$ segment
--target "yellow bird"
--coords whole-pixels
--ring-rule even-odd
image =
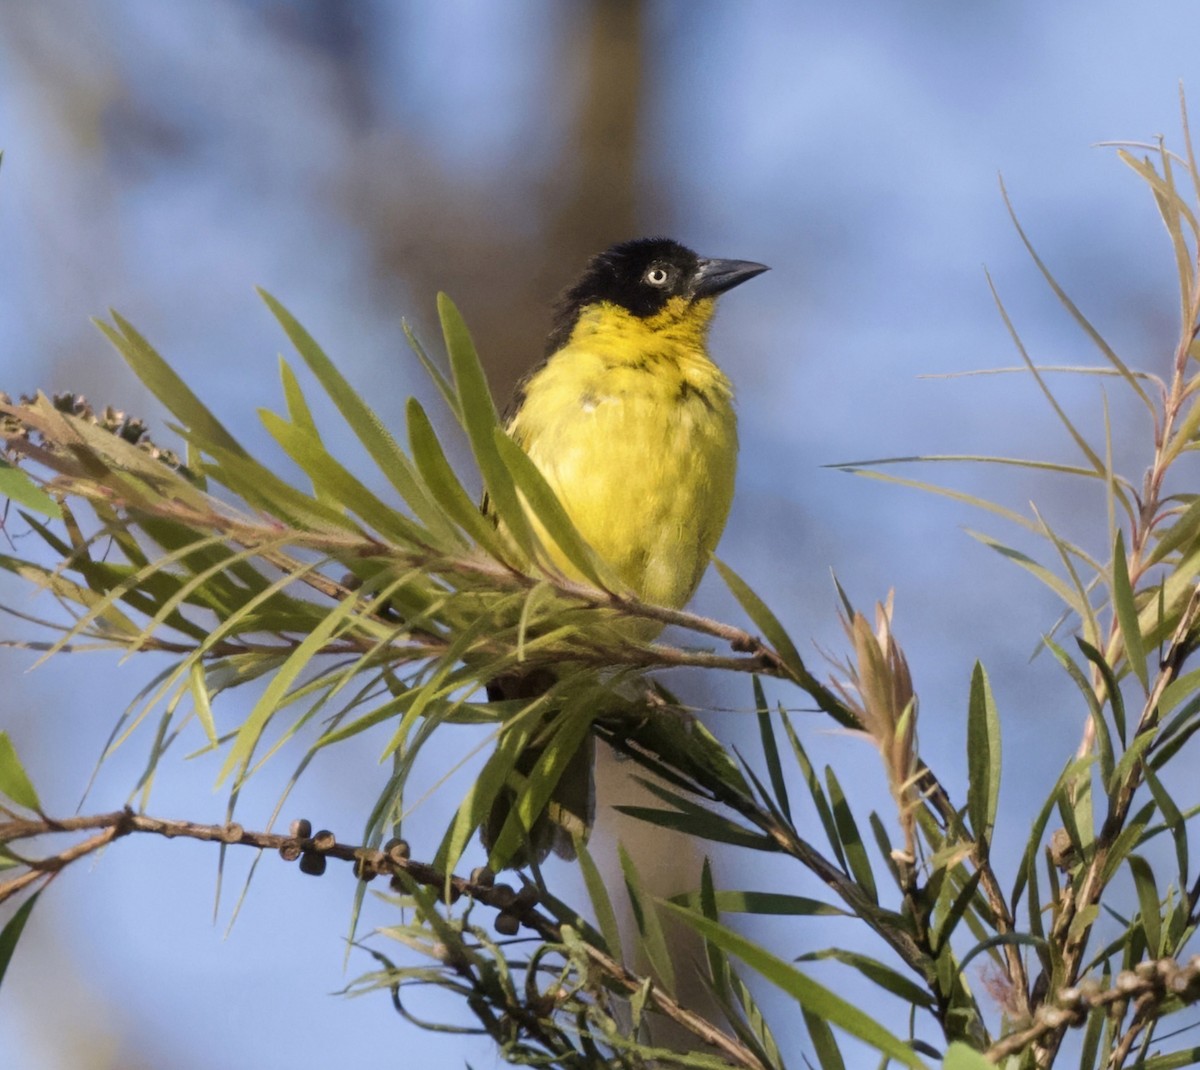
[[[669,239],[649,238],[620,243],[592,258],[578,282],[560,300],[544,360],[520,384],[507,414],[506,429],[542,472],[581,534],[624,582],[646,601],[680,609],[692,596],[722,533],[732,500],[738,447],[732,386],[706,350],[708,331],[718,295],[767,270],[761,263],[705,258]],[[593,746],[590,736],[556,786],[550,805],[528,831],[527,848],[506,862],[516,868],[545,858],[551,849],[568,858],[574,855],[572,833],[587,834],[595,808],[592,781]],[[495,680],[489,688],[490,698],[534,698],[554,679],[544,672]],[[490,852],[514,804],[515,791],[506,789],[497,799],[481,835]],[[540,752],[531,747],[516,764],[518,776],[531,772]]]

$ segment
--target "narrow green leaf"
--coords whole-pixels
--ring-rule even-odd
[[[884,472],[854,467],[850,467],[843,470],[857,476],[897,486],[906,487],[966,504],[1001,517],[1017,526],[1033,531],[1037,530],[1036,524],[1027,517],[1016,511],[986,499],[939,485],[931,482],[897,476]]]
[[[323,446],[320,434],[297,378],[293,370],[284,358],[280,355],[279,362],[281,381],[288,413],[290,420],[306,437]],[[326,499],[326,492],[313,482],[313,493],[319,499]],[[337,499],[327,499],[326,504],[335,504]]]
[[[942,1066],[942,1070],[995,1070],[995,1065],[982,1054],[960,1041],[955,1041],[948,1047]]]
[[[837,697],[808,671],[790,637],[775,615],[748,585],[725,563],[714,557],[713,564],[734,596],[768,643],[779,656],[797,683],[817,702],[818,706],[842,726],[856,730],[860,728],[854,716]]]
[[[950,940],[954,935],[960,922],[972,907],[978,891],[978,886],[982,876],[982,871],[976,870],[960,886],[941,917],[937,919],[933,936],[933,946],[936,954],[941,954],[942,950],[950,948]],[[952,878],[944,885],[947,891],[957,885],[957,878],[961,873],[963,868],[959,867],[948,875]]]
[[[607,946],[603,934],[575,909],[564,902],[546,888],[539,885],[539,903],[560,924],[564,943],[573,950],[577,949],[582,952],[586,946],[603,949]]]
[[[1099,1057],[1100,1045],[1105,1025],[1108,1020],[1107,1008],[1101,1006],[1091,1008],[1088,1012],[1087,1020],[1080,1052],[1080,1070],[1091,1070],[1100,1065]]]
[[[429,356],[408,321],[403,321],[402,325],[408,342],[426,372],[434,383],[447,405],[458,421],[462,424],[462,416],[458,398],[450,381]]]
[[[450,533],[444,519],[417,476],[411,460],[405,455],[376,413],[366,404],[307,331],[281,303],[260,287],[258,292],[291,341],[376,464],[408,504],[415,514],[426,526],[443,535]]]
[[[641,1030],[644,1010],[653,983],[651,978],[647,977],[641,983],[630,999],[630,1015],[632,1030],[636,1035]]]
[[[822,466],[850,472],[882,466],[924,463],[960,463],[974,465],[984,464],[1092,478],[1100,478],[1099,474],[1092,468],[1026,458],[989,455],[957,454],[921,454],[867,459],[827,464]],[[1047,368],[1039,366],[1038,371],[1057,370],[1083,374],[1096,371],[1105,372],[1109,370],[1084,367],[1074,368]],[[1027,367],[1008,369],[1024,373]],[[918,378],[938,378],[938,376],[921,376]]]
[[[311,481],[319,501],[331,508],[349,510],[385,538],[407,544],[428,545],[433,540],[430,534],[403,514],[385,504],[362,482],[326,451],[319,438],[315,438],[301,425],[290,423],[269,410],[259,410],[259,415],[266,429]]]
[[[1197,430],[1200,426],[1200,407],[1193,401],[1183,411],[1182,416],[1175,425],[1171,436],[1161,449],[1160,454],[1162,470],[1166,469],[1182,454],[1195,448]],[[1194,341],[1189,348],[1193,360],[1200,358],[1200,344]],[[1189,394],[1194,386],[1194,380],[1189,386]]]
[[[1087,611],[1086,607],[1080,603],[1076,592],[1072,586],[1062,580],[1058,575],[1036,560],[1023,552],[1009,546],[986,534],[967,529],[967,534],[1023,568],[1036,578],[1057,595],[1062,602],[1074,613],[1079,616],[1085,615]]]
[[[1109,778],[1114,790],[1127,781],[1139,763],[1145,758],[1155,741],[1155,733],[1150,731],[1136,735],[1114,768]],[[1157,761],[1154,768],[1159,768]],[[1154,754],[1157,759],[1158,752]]]
[[[337,631],[346,626],[347,618],[357,609],[357,599],[349,596],[333,608],[289,655],[274,673],[262,694],[240,728],[218,775],[217,786],[221,785],[236,768],[244,771],[267,724],[283,703],[289,688]]]
[[[656,900],[645,891],[635,865],[623,845],[618,845],[619,858],[633,914],[642,942],[642,948],[658,980],[667,992],[675,992],[675,979],[673,962],[657,910]]]
[[[771,792],[755,772],[752,766],[745,759],[737,747],[733,745],[732,750],[737,757],[751,782],[758,797],[773,818],[779,821],[785,820],[779,809]]]
[[[1131,853],[1127,859],[1133,878],[1139,904],[1142,925],[1150,955],[1155,958],[1163,955],[1161,902],[1155,881],[1152,867],[1143,857]]]
[[[808,788],[828,843],[839,863],[845,868],[847,864],[833,814],[819,779],[803,746],[785,711],[780,707],[780,715],[787,735],[803,777]]]
[[[882,820],[876,812],[872,811],[867,817],[881,858],[899,890],[904,887],[891,840]]]
[[[415,694],[395,732],[380,756],[387,757],[403,745],[413,724],[424,715],[428,706],[475,676],[475,670],[457,666],[464,655],[476,642],[480,635],[494,629],[493,613],[482,613],[460,628],[438,661],[435,671],[419,688],[414,688]],[[528,706],[522,717],[529,715]]]
[[[214,447],[205,451],[214,458],[214,463],[205,465],[204,470],[215,481],[223,484],[244,499],[247,503],[276,517],[316,532],[332,531],[362,535],[360,527],[339,510],[331,507],[291,485],[255,460]]]
[[[990,843],[997,810],[1001,768],[1001,753],[999,720],[987,675],[981,663],[977,661],[973,670],[970,690],[967,732],[968,766],[968,810],[974,835],[985,851]]]
[[[1183,1070],[1183,1068],[1195,1067],[1200,1061],[1200,1045],[1174,1052],[1155,1055],[1137,1063],[1139,1070]]]
[[[503,561],[505,557],[505,547],[494,522],[484,515],[477,502],[472,499],[462,485],[446,457],[431,423],[419,402],[411,397],[407,404],[407,422],[410,446],[416,466],[431,494],[452,520],[492,556]]]
[[[714,557],[714,565],[728,587],[756,627],[761,631],[765,639],[776,651],[798,680],[808,678],[809,674],[792,640],[775,615],[749,586],[728,566]]]
[[[739,958],[768,981],[793,998],[810,1013],[824,1018],[827,1022],[866,1043],[905,1066],[920,1070],[927,1070],[927,1066],[910,1046],[881,1026],[871,1015],[833,993],[790,965],[736,932],[693,911],[665,902],[663,906],[679,917],[706,939]]]
[[[997,947],[1006,946],[1027,946],[1043,952],[1048,945],[1044,939],[1031,935],[1022,933],[1010,932],[995,935],[982,940],[969,950],[958,964],[958,969],[961,974],[972,960],[980,954]]]
[[[559,782],[571,766],[580,749],[587,745],[595,712],[572,708],[556,716],[549,737],[528,777],[525,789],[521,791],[511,812],[493,847],[493,857],[508,859],[513,856],[525,838],[527,829],[532,829],[537,819],[546,809]]]
[[[1075,426],[1050,389],[1032,361],[1001,299],[990,274],[985,271],[985,276],[997,308],[1020,356],[1047,401],[1066,430],[1098,476],[1104,479],[1105,469],[1103,461]]]
[[[9,920],[0,933],[0,985],[2,985],[3,979],[14,954],[17,944],[40,893],[36,892],[24,901]]]
[[[1088,775],[1079,777],[1062,796],[1062,822],[1066,827],[1081,859],[1091,859],[1092,849],[1096,843],[1096,812],[1092,803],[1092,776]]]
[[[758,915],[818,916],[852,916],[849,912],[839,907],[810,898],[782,893],[727,890],[715,892],[715,906],[722,913],[744,913]],[[671,902],[698,910],[701,906],[699,896],[694,891],[673,896]]]
[[[711,955],[718,956],[726,966],[731,994],[737,1000],[737,1007],[726,1003],[723,1008],[740,1039],[755,1055],[761,1064],[774,1070],[785,1070],[777,1043],[763,1013],[750,988],[728,961],[728,956],[710,941],[706,941],[706,947]],[[737,1010],[738,1006],[742,1010],[740,1015]]]
[[[729,1004],[731,973],[727,958],[716,946],[709,941],[705,941],[705,952],[713,991],[726,1008]],[[701,881],[699,893],[694,895],[694,906],[708,919],[719,923],[719,910],[710,859],[705,855],[701,872]]]
[[[901,1001],[923,1009],[932,1009],[937,1002],[931,993],[895,970],[870,956],[839,948],[830,948],[799,955],[795,961],[800,962],[832,960],[852,967],[877,986],[898,997]]]
[[[1158,742],[1150,759],[1150,763],[1154,769],[1159,770],[1173,760],[1174,756],[1190,739],[1200,728],[1200,720],[1194,720],[1180,726],[1168,737],[1163,736],[1157,737],[1151,733],[1146,733],[1144,737],[1153,741],[1157,738]],[[1143,737],[1136,737],[1135,744]],[[1200,704],[1200,695],[1197,702]]]
[[[1192,304],[1194,299],[1192,253],[1182,227],[1182,221],[1186,220],[1194,238],[1197,234],[1197,220],[1175,186],[1171,165],[1171,154],[1165,151],[1161,152],[1162,176],[1158,174],[1148,158],[1137,159],[1125,150],[1118,150],[1118,157],[1140,176],[1150,188],[1175,252],[1177,276],[1180,287],[1181,313],[1186,323],[1196,314]]]
[[[1088,769],[1096,759],[1089,755],[1069,762],[1063,770],[1031,826],[1031,830],[1010,898],[1014,913],[1028,881],[1036,881],[1036,866],[1040,846],[1050,815],[1054,810],[1065,784],[1072,781]]]
[[[39,487],[28,474],[3,459],[0,459],[0,498],[5,498],[45,516],[61,520],[62,512],[59,503]]]
[[[1113,840],[1101,874],[1101,885],[1106,885],[1140,842],[1147,826],[1157,811],[1157,805],[1151,800],[1145,804],[1127,819],[1126,826]]]
[[[1139,382],[1137,377],[1127,366],[1082,313],[1058,283],[1038,254],[1021,226],[1003,183],[1001,181],[1001,192],[1012,222],[1029,255],[1060,302],[1109,362],[1125,380],[1152,415],[1157,411],[1154,403]]]
[[[1164,819],[1165,824],[1172,836],[1177,856],[1178,872],[1178,886],[1185,889],[1190,885],[1188,841],[1186,819],[1151,767],[1143,767],[1143,774],[1153,797]]]
[[[1081,610],[1080,621],[1084,638],[1096,645],[1100,642],[1100,626],[1093,608],[1088,587],[1082,579],[1075,563],[1076,559],[1082,560],[1096,577],[1091,582],[1096,583],[1101,570],[1099,564],[1077,546],[1066,541],[1049,524],[1034,505],[1032,509],[1046,538],[1053,544],[1075,591],[1075,603]],[[1111,510],[1114,500],[1111,492],[1108,496]]]
[[[1086,674],[1055,642],[1047,637],[1043,642],[1078,688],[1086,703],[1096,732],[1096,748],[1101,774],[1101,779],[1107,790],[1113,781],[1115,762],[1111,735],[1099,700]],[[1103,661],[1103,657],[1092,646],[1076,636],[1076,643],[1087,658],[1095,664]]]
[[[576,855],[597,923],[605,944],[604,950],[620,961],[623,956],[621,938],[614,908],[604,880],[582,837],[574,837]]]
[[[1087,861],[1091,856],[1090,848],[1094,840],[1094,831],[1090,821],[1086,819],[1090,809],[1091,780],[1087,777],[1081,777],[1071,785],[1066,787],[1057,797],[1057,811],[1069,838],[1071,847],[1078,861]]]
[[[878,894],[866,847],[843,791],[831,767],[825,766],[826,782],[839,837],[844,848],[850,873],[874,903],[878,903]]]
[[[845,1065],[832,1030],[825,1019],[808,1011],[802,1007],[802,1013],[820,1070],[845,1070]]]
[[[1147,567],[1162,561],[1175,551],[1184,547],[1194,545],[1200,538],[1200,495],[1192,498],[1187,508],[1181,513],[1170,513],[1173,519],[1169,526],[1160,525],[1152,533],[1157,540],[1145,560]]]
[[[622,813],[650,824],[698,838],[761,851],[778,851],[779,847],[774,840],[763,834],[746,829],[719,815],[701,812],[691,813],[647,807],[624,805],[615,805],[615,809]]]
[[[1191,125],[1189,120],[1186,96],[1182,81],[1178,88],[1180,103],[1183,139],[1185,147],[1185,156],[1187,169],[1192,180],[1196,201],[1200,202],[1200,162],[1196,154],[1191,133]],[[1200,223],[1194,225],[1193,229],[1197,231],[1197,236],[1200,237]],[[1165,147],[1161,150],[1165,153]]]
[[[20,761],[10,737],[6,731],[0,731],[0,793],[19,805],[34,812],[41,813],[41,806],[37,794]]]
[[[761,742],[775,803],[788,822],[792,821],[790,803],[774,730],[771,724],[770,712],[760,678],[755,674],[752,679]]]
[[[457,309],[447,295],[439,293],[438,304],[444,338],[460,403],[465,430],[482,477],[491,507],[526,556],[533,557],[534,537],[511,476],[497,449],[494,431],[499,424],[497,412],[471,337]]]
[[[420,688],[406,689],[391,699],[373,708],[367,713],[348,723],[339,723],[323,733],[312,745],[313,752],[352,737],[393,718],[398,713],[404,712],[411,704]],[[490,716],[482,719],[489,723],[495,718]],[[389,748],[389,753],[397,748]]]
[[[1037,875],[1038,857],[1035,849],[1035,854],[1022,861],[1023,869],[1017,880],[1021,880],[1025,876],[1024,867],[1028,865],[1028,900],[1026,914],[1030,935],[1044,939],[1045,933],[1041,904],[1041,892]],[[1059,894],[1059,873],[1053,861],[1048,847],[1040,853],[1047,872],[1048,897],[1052,902]],[[1049,974],[1053,972],[1054,963],[1050,959],[1049,951],[1038,956],[1043,969]],[[1040,838],[1043,830],[1038,830],[1029,842],[1036,848],[1040,845]],[[1013,903],[1013,912],[1015,917],[1017,902],[1014,898]]]
[[[1200,668],[1196,668],[1177,678],[1163,690],[1159,704],[1159,717],[1164,719],[1175,710],[1177,706],[1186,699],[1192,700],[1182,708],[1187,717],[1194,715],[1200,708]],[[1170,725],[1165,724],[1160,731],[1160,738],[1164,739],[1171,735],[1173,730]]]
[[[1138,613],[1128,571],[1128,564],[1122,531],[1118,530],[1113,555],[1113,570],[1111,588],[1114,607],[1120,628],[1126,654],[1127,663],[1142,686],[1144,692],[1148,693],[1149,687],[1145,646],[1138,617]]]
[[[245,456],[245,452],[235,439],[190,389],[184,381],[131,325],[115,311],[109,310],[117,329],[99,320],[92,321],[114,346],[139,378],[151,391],[183,424],[194,437],[197,446],[206,452],[209,446],[217,446],[228,452]]]
[[[463,799],[439,847],[434,860],[434,868],[449,872],[485,818],[510,776],[521,751],[528,742],[533,732],[526,726],[510,723],[500,735],[496,747]],[[489,858],[489,864],[496,868],[508,859],[500,859],[494,849]]]
[[[1106,694],[1111,707],[1114,724],[1123,746],[1126,742],[1126,713],[1123,695],[1112,666],[1100,651],[1082,638],[1077,638],[1077,644],[1090,662],[1094,665],[1104,681]],[[1097,711],[1101,708],[1096,706]]]

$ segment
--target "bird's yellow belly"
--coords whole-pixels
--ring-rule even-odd
[[[680,379],[663,383],[644,372],[629,372],[601,385],[594,383],[579,389],[571,405],[552,405],[554,414],[525,445],[587,541],[644,600],[680,608],[693,594],[724,526],[732,498],[737,445],[734,415],[728,392],[693,389]]]

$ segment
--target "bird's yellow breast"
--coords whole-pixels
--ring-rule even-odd
[[[693,594],[724,527],[733,494],[737,447],[736,425],[730,382],[705,353],[705,336],[713,302],[676,299],[654,317],[640,318],[614,305],[602,304],[584,309],[567,342],[526,382],[523,399],[508,428],[554,488],[582,535],[634,590],[651,602],[680,608]]]

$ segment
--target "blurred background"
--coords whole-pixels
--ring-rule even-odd
[[[985,263],[1034,360],[1048,364],[1100,363],[1023,251],[999,194],[998,173],[1041,256],[1129,365],[1165,371],[1179,330],[1172,256],[1149,194],[1102,140],[1167,138],[1179,149],[1179,80],[1199,91],[1200,9],[1190,0],[969,4],[868,0],[851,6],[768,0],[738,2],[271,0],[0,0],[0,390],[73,390],[148,418],[155,438],[171,445],[163,414],[88,321],[112,306],[133,321],[245,444],[271,453],[255,410],[281,406],[276,356],[287,343],[253,291],[261,284],[285,302],[397,430],[409,393],[437,404],[403,338],[402,316],[436,348],[435,292],[449,291],[468,319],[500,399],[540,353],[553,299],[593,252],[630,235],[669,234],[706,255],[761,260],[774,270],[723,299],[712,347],[738,389],[742,439],[738,494],[720,553],[769,601],[814,663],[842,647],[830,570],[863,610],[896,589],[896,628],[920,691],[923,754],[961,794],[967,686],[976,657],[992,673],[1004,728],[1006,772],[1001,798],[1010,851],[1079,737],[1084,711],[1048,658],[1029,659],[1058,607],[1033,579],[963,532],[973,526],[1033,548],[995,518],[955,501],[826,469],[838,461],[929,453],[997,454],[1076,462],[1074,448],[1028,377],[919,378],[1020,363],[983,276]],[[90,866],[70,868],[39,902],[0,995],[5,1064],[25,1070],[286,1067],[400,1063],[435,1068],[494,1064],[489,1040],[416,1031],[379,994],[351,1001],[334,994],[374,963],[345,945],[353,884],[345,872],[315,882],[269,858],[258,868],[233,931],[226,932],[250,859],[231,857],[215,919],[216,853],[199,843],[123,841]],[[0,650],[0,714],[51,813],[72,813],[116,719],[162,664],[79,654],[30,672],[32,654]],[[924,466],[900,472],[1040,511],[1073,536],[1104,530],[1101,490],[1018,470]],[[354,841],[385,775],[372,736],[314,763],[285,809]],[[219,822],[225,813],[212,756],[184,762],[200,732],[164,761],[148,809],[156,815]],[[800,712],[815,753],[855,787],[858,815],[889,805],[876,754]],[[710,715],[713,730],[755,754],[749,681],[669,681]],[[102,768],[84,810],[121,806],[145,765],[155,718]],[[1150,454],[1148,424],[1108,380],[1118,464],[1136,479]],[[826,920],[749,927],[784,957],[858,937]],[[418,807],[408,827],[416,856],[431,855],[470,767]],[[237,811],[247,828],[264,825],[301,751],[298,747],[266,771]],[[1101,380],[1056,378],[1063,403],[1097,441],[1103,436]],[[753,860],[718,860],[730,886],[772,888],[779,877]],[[700,611],[743,623],[738,607],[710,575],[694,604]],[[452,1003],[432,997],[412,1009],[428,1019],[470,1024]],[[52,608],[9,581],[0,601],[30,613]],[[694,881],[699,858],[677,858],[664,881]],[[622,770],[604,769],[601,804],[624,792]],[[370,904],[360,934],[392,918],[387,906]],[[852,994],[844,967],[812,972]],[[807,1038],[784,1031],[785,1050],[804,1051]],[[28,626],[8,617],[5,637],[28,635]],[[349,441],[343,455],[369,472]]]

